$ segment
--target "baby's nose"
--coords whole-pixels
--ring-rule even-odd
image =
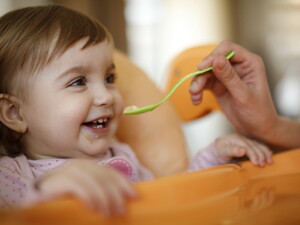
[[[109,105],[113,104],[114,100],[112,93],[111,94],[108,90],[104,89],[106,90],[98,91],[97,92],[94,98],[94,105],[96,106]]]

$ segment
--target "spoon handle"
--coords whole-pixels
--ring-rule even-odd
[[[158,102],[154,104],[142,107],[139,108],[139,107],[134,106],[134,108],[132,109],[133,106],[128,107],[125,108],[124,113],[124,114],[128,114],[132,115],[139,114],[151,111],[158,107],[159,106],[167,100],[182,83],[189,78],[197,75],[202,74],[211,70],[212,70],[212,66],[208,67],[199,71],[197,71],[187,75],[179,80],[174,86],[171,90],[163,99]],[[233,50],[226,55],[227,60],[228,59],[229,59],[235,54]]]
[[[159,105],[166,101],[174,92],[183,82],[191,77],[206,73],[207,72],[212,70],[212,66],[210,66],[206,68],[189,74],[180,79],[173,87],[169,92],[161,101],[156,104]],[[230,51],[225,57],[228,59],[232,58],[235,53],[234,51]]]

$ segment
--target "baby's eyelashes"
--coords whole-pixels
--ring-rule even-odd
[[[117,77],[116,74],[112,73],[110,73],[106,75],[105,79],[105,83],[110,84],[114,84],[116,80]]]
[[[76,86],[82,86],[86,85],[86,79],[87,78],[81,77],[79,78],[78,78],[71,82],[67,87]]]

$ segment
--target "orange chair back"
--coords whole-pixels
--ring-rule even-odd
[[[189,121],[201,117],[205,115],[213,110],[221,109],[216,99],[213,94],[209,90],[205,90],[203,94],[203,99],[201,104],[197,106],[193,105],[190,99],[189,90],[190,82],[186,81],[176,90],[170,99],[170,101],[178,112],[180,116],[183,121]],[[214,49],[217,45],[206,45],[202,46],[197,46],[187,49],[180,53],[171,61],[167,74],[166,85],[164,90],[166,93],[184,76],[197,70],[197,64]]]

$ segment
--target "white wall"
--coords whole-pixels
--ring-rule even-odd
[[[217,43],[224,39],[231,39],[232,30],[231,23],[231,15],[230,0],[126,0],[126,17],[128,25],[128,31],[127,29],[129,55],[141,68],[145,70],[150,77],[160,86],[164,79],[164,73],[168,64],[173,57],[181,51],[194,45],[213,43]]]
[[[4,14],[12,8],[11,3],[11,1],[9,0],[2,0],[0,3],[0,15],[3,15]]]

